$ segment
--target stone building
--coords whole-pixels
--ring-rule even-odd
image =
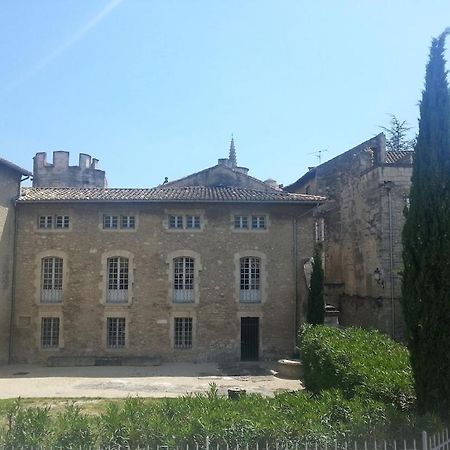
[[[407,207],[412,171],[412,151],[386,151],[385,134],[381,134],[310,170],[285,190],[291,192],[327,196],[328,202],[319,207],[315,215],[316,240],[322,242],[324,253],[326,302],[340,309],[340,322],[344,325],[357,325],[377,328],[400,339],[403,333],[403,324],[400,303],[400,274],[402,267],[401,233],[404,222],[403,210]]]
[[[26,170],[0,157],[0,272],[1,276],[0,283],[0,363],[4,363],[8,361],[10,338],[11,308],[14,289],[14,262],[16,233],[15,232],[16,226],[14,202],[19,194],[20,184],[23,177],[29,178],[32,174]]]
[[[105,187],[105,175],[88,155],[81,155],[79,167],[69,167],[67,152],[55,152],[53,164],[47,164],[44,153],[35,156],[33,188],[23,188],[16,202],[15,287],[12,298],[11,360],[17,362],[47,362],[51,364],[141,363],[155,358],[174,361],[214,361],[276,358],[292,354],[295,350],[297,327],[302,321],[306,294],[303,264],[313,253],[313,210],[324,200],[321,196],[283,192],[273,180],[262,181],[248,175],[248,169],[238,166],[233,141],[228,158],[220,159],[217,165],[184,178],[149,189],[114,189]]]

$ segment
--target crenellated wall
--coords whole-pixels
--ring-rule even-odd
[[[76,166],[69,166],[69,152],[63,151],[55,151],[53,154],[53,163],[48,163],[46,152],[37,153],[34,158],[33,173],[33,187],[96,187],[103,188],[107,186],[106,176],[104,171],[97,168],[98,164],[98,159],[92,158],[89,154],[79,153],[79,164]]]

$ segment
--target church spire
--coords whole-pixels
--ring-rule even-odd
[[[231,140],[230,144],[229,157],[229,161],[231,165],[231,167],[236,167],[237,165],[236,151],[235,148],[234,139],[233,134]]]

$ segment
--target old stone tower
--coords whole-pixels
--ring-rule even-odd
[[[98,160],[87,154],[80,153],[79,158],[79,164],[76,166],[69,166],[69,152],[63,151],[55,151],[53,154],[53,164],[47,162],[45,152],[37,153],[34,158],[33,177],[33,187],[99,187],[103,188],[107,186],[105,172],[97,168]]]

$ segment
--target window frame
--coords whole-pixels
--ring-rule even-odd
[[[254,256],[244,256],[239,259],[240,274],[239,281],[239,299],[240,303],[261,303],[262,299],[261,286],[261,258]]]
[[[105,343],[108,350],[119,350],[127,348],[127,332],[128,328],[127,323],[127,317],[121,315],[119,316],[110,316],[106,317],[106,339]],[[119,330],[119,324],[123,325]],[[115,326],[113,323],[114,320]]]
[[[72,227],[72,222],[71,218],[72,214],[68,213],[55,213],[51,214],[47,213],[39,213],[37,219],[37,223],[36,227],[37,231],[42,232],[61,232],[71,231]]]
[[[61,256],[49,255],[41,257],[40,278],[40,304],[55,304],[62,303],[63,299],[64,283],[64,260]]]
[[[61,322],[61,318],[58,316],[42,316],[40,322],[40,348],[43,350],[53,350],[61,348],[61,329],[62,331]],[[48,335],[49,343],[45,345],[46,339],[46,332],[50,332],[49,337]],[[56,331],[56,339],[55,336],[54,324],[57,323]],[[50,327],[46,329],[45,323],[49,322]]]
[[[176,315],[178,316],[173,317],[173,348],[176,350],[190,350],[193,348],[194,340],[194,321],[193,317],[189,316],[180,316]]]
[[[249,233],[253,232],[260,233],[267,232],[269,228],[270,222],[270,218],[268,213],[248,212],[234,211],[231,215],[231,225],[230,227],[233,232],[242,233]]]
[[[125,256],[116,255],[107,257],[106,262],[106,285],[107,283],[106,292],[106,304],[124,304],[128,303],[129,297],[129,283],[130,279],[129,275],[130,269],[130,259]]]

